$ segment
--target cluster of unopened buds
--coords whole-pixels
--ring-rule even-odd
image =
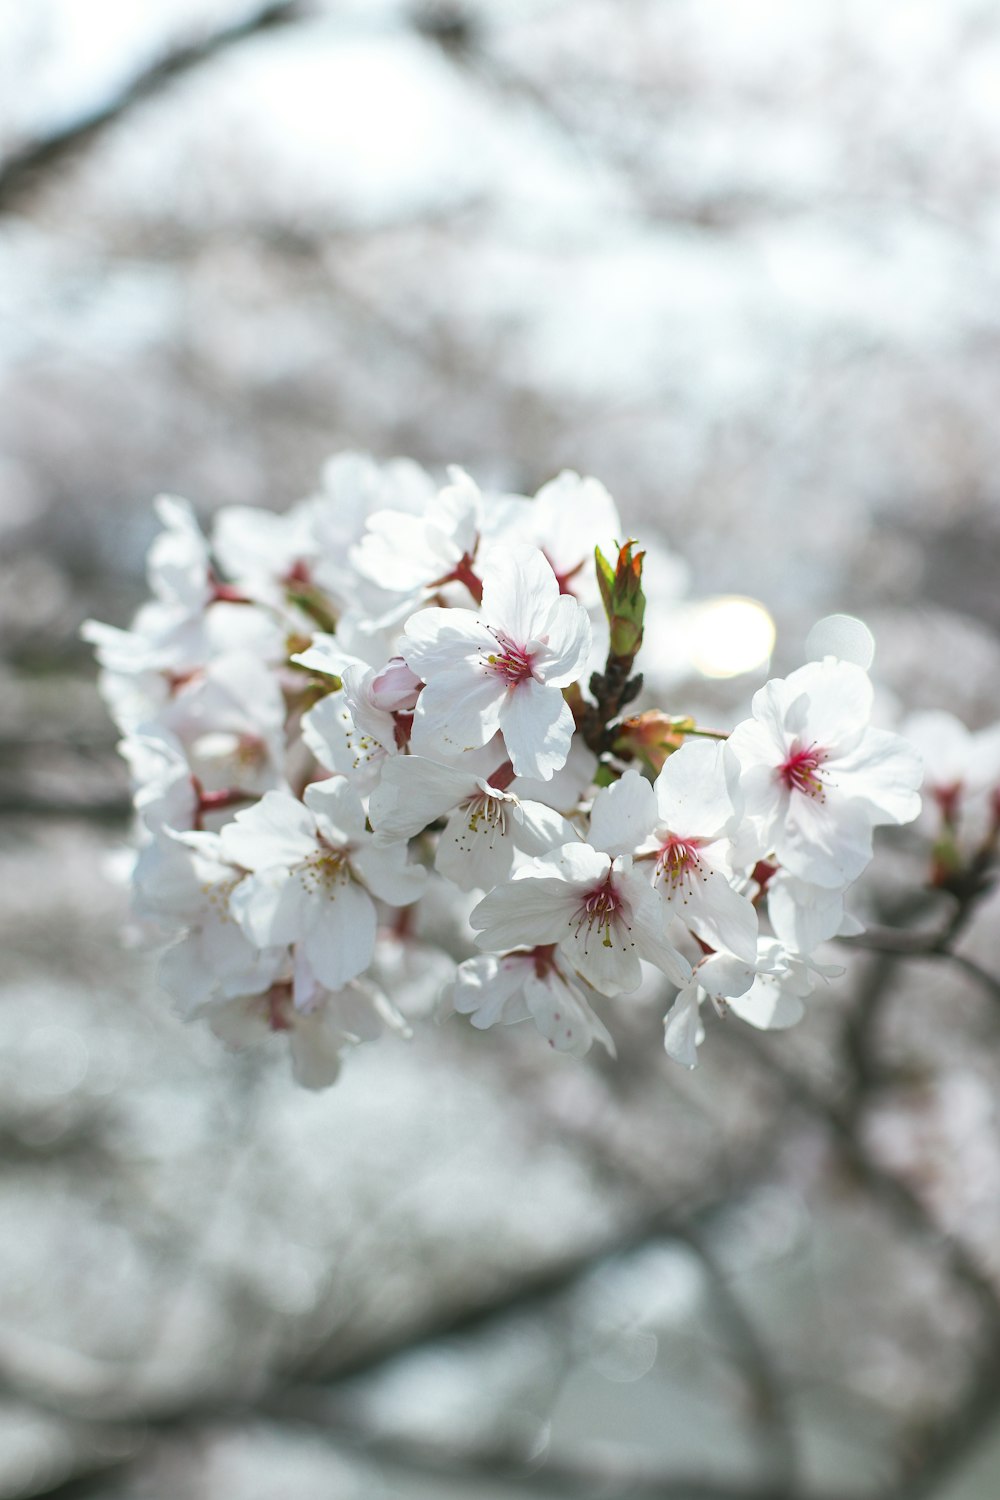
[[[90,621],[106,696],[133,779],[139,843],[132,879],[136,916],[167,940],[160,980],[187,1016],[204,1016],[233,1045],[284,1032],[298,1080],[314,1088],[334,1081],[345,1050],[387,1028],[408,1030],[406,993],[429,982],[439,1006],[468,1016],[475,1027],[530,1020],[556,1050],[582,1056],[595,1040],[614,1052],[606,1001],[636,993],[657,970],[669,995],[664,1022],[667,1054],[693,1067],[706,1004],[762,1029],[793,1025],[815,985],[840,969],[815,955],[833,938],[861,931],[844,898],[871,859],[874,828],[918,819],[924,755],[929,767],[934,877],[943,882],[997,841],[1000,732],[973,734],[940,713],[917,715],[905,737],[871,725],[873,687],[860,664],[828,656],[768,682],[754,695],[751,715],[727,734],[653,709],[637,712],[642,683],[634,669],[645,626],[644,555],[624,535],[613,500],[598,481],[565,472],[532,498],[484,493],[459,469],[443,489],[416,464],[345,454],[327,464],[322,492],[281,515],[239,506],[220,511],[209,541],[186,502],[163,497],[147,570],[153,595],[127,631]]]

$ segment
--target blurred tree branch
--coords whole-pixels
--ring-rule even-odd
[[[158,93],[176,78],[202,65],[229,48],[263,31],[300,20],[304,13],[301,0],[273,0],[233,25],[218,30],[203,40],[178,47],[138,74],[124,90],[106,103],[80,116],[45,137],[29,141],[0,161],[0,214],[17,208],[21,195],[31,190],[40,177],[82,147],[89,145],[101,132],[124,116],[133,106]]]

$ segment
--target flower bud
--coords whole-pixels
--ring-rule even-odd
[[[658,711],[649,711],[624,720],[620,726],[612,747],[615,754],[625,760],[639,760],[654,775],[658,774],[670,754],[685,742],[685,736],[695,728],[695,721],[689,717],[673,717]]]
[[[386,667],[373,678],[371,685],[371,697],[374,706],[387,712],[411,712],[415,707],[422,684],[421,679],[412,672],[402,657],[392,657]]]
[[[645,599],[641,583],[643,552],[633,553],[634,542],[630,539],[621,547],[614,568],[598,548],[594,548],[598,582],[611,632],[611,653],[618,657],[631,659],[636,655],[642,640]]]

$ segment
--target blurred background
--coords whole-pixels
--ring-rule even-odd
[[[777,626],[774,671],[797,665],[812,621],[835,610],[861,615],[874,630],[884,710],[947,706],[976,727],[1000,717],[1000,9],[983,0],[336,0],[0,0],[0,1495],[126,1500],[586,1496],[750,1500],[814,1495],[994,1500],[1000,1488],[1000,1006],[958,967],[857,954],[792,1035],[759,1038],[716,1024],[692,1076],[659,1054],[660,996],[615,1011],[620,1066],[556,1057],[532,1034],[473,1035],[459,1019],[356,1053],[329,1095],[296,1091],[281,1052],[236,1057],[172,1016],[147,954],[128,944],[126,898],[113,876],[129,840],[126,786],[78,627],[91,614],[123,626],[140,599],[156,491],[187,495],[206,518],[222,503],[289,504],[314,489],[323,458],[342,447],[465,465],[482,483],[530,492],[564,466],[599,475],[617,498],[626,526],[686,561],[692,597],[744,595],[764,603]],[[732,723],[767,667],[728,676],[724,659],[712,682],[675,669],[676,713],[703,703]],[[970,923],[963,950],[1000,973],[996,900]],[[919,877],[905,847],[887,856],[870,908]],[[442,975],[401,972],[412,1008],[431,1011]]]

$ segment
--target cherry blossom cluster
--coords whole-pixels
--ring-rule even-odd
[[[152,596],[127,630],[89,621],[103,688],[133,780],[138,842],[132,881],[136,915],[166,947],[160,980],[185,1015],[205,1017],[233,1045],[284,1032],[299,1082],[314,1088],[334,1081],[345,1050],[385,1029],[408,1030],[407,986],[418,968],[438,975],[439,1008],[467,1016],[475,1028],[529,1020],[556,1050],[582,1056],[596,1040],[613,1054],[613,1004],[660,980],[667,1054],[688,1067],[696,1063],[705,1006],[765,1029],[793,1025],[816,985],[837,971],[823,945],[861,929],[844,899],[871,859],[874,828],[918,819],[923,752],[930,768],[935,878],[943,879],[997,838],[1000,732],[975,736],[937,713],[916,716],[902,736],[872,725],[873,687],[860,665],[830,656],[766,683],[754,696],[750,715],[727,734],[637,703],[649,557],[626,540],[613,499],[598,481],[565,472],[532,497],[484,493],[458,468],[443,487],[414,463],[343,454],[326,465],[321,492],[280,515],[240,506],[221,510],[207,538],[186,501],[162,497],[147,569]]]

